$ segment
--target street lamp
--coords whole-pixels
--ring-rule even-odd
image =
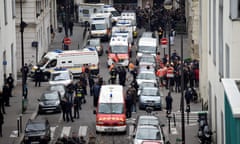
[[[20,0],[20,24],[21,40],[21,47],[22,63],[22,114],[25,111],[26,107],[26,102],[27,98],[25,94],[27,89],[25,88],[27,88],[25,78],[24,69],[23,71],[24,63],[24,45],[23,36],[24,28],[28,25],[23,21],[22,12],[22,0]]]
[[[168,40],[169,54],[169,64],[171,64],[171,50],[170,35],[170,31],[171,27],[170,20],[170,10],[172,9],[173,5],[173,4],[172,0],[165,0],[164,3],[164,7],[168,12],[167,23],[168,21]]]

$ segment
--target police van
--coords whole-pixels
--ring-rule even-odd
[[[134,26],[134,23],[132,19],[121,18],[119,19],[118,20],[116,24],[117,27],[129,27],[131,29],[133,37],[136,38],[138,34],[137,32],[137,28],[135,24]]]
[[[94,110],[94,114],[96,114],[96,132],[126,132],[127,128],[126,119],[126,112],[125,97],[123,89],[123,86],[119,85],[102,85],[101,88],[98,103],[97,108],[98,109]]]
[[[145,37],[141,37],[138,42],[137,55],[137,59],[141,57],[144,54],[150,54],[154,56],[156,56],[157,51],[159,46],[159,42],[158,42],[157,38]]]
[[[105,52],[108,54],[107,63],[108,67],[114,63],[118,65],[121,65],[127,67],[129,63],[129,61],[131,54],[131,44],[129,44],[127,37],[119,36],[117,36],[113,35],[110,41],[109,47],[107,51]]]
[[[111,13],[112,15],[112,23],[113,25],[117,22],[121,15],[112,5],[104,5],[102,10],[104,14],[105,13]]]
[[[83,68],[87,65],[91,71],[92,74],[97,75],[99,72],[99,59],[97,51],[95,49],[87,48],[88,49],[78,50],[70,50],[66,51],[58,50],[48,52],[39,62],[37,66],[33,66],[31,70],[31,75],[33,79],[34,77],[34,73],[38,66],[39,66],[42,71],[43,71],[43,75],[42,77],[44,81],[48,81],[50,77],[50,73],[56,68],[65,68],[70,70],[75,77],[79,77],[82,72]]]

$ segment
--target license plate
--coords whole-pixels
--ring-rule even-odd
[[[148,103],[149,106],[154,106],[154,103]]]
[[[118,130],[114,128],[105,128],[107,129],[103,129],[108,132],[114,132]]]

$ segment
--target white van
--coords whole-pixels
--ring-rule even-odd
[[[114,37],[119,36],[121,36],[125,38],[127,38],[128,42],[128,43],[133,45],[134,41],[133,36],[132,28],[127,26],[114,26],[112,29],[112,36],[116,36]]]
[[[125,11],[121,13],[121,19],[131,19],[132,21],[132,23],[135,27],[137,25],[136,20],[136,13],[131,11]]]
[[[67,51],[57,50],[49,52],[39,61],[38,66],[40,66],[40,69],[42,69],[44,74],[43,79],[44,81],[48,80],[50,76],[50,72],[54,71],[55,68],[66,68],[70,70],[75,77],[80,75],[82,73],[83,65],[88,65],[91,71],[91,73],[97,75],[99,72],[99,59],[97,51],[89,48],[90,49],[78,50],[69,50]],[[34,79],[34,73],[37,68],[37,66],[33,66],[32,70],[31,71],[31,75]]]
[[[93,38],[101,38],[107,40],[111,37],[111,32],[112,24],[111,20],[112,16],[110,13],[95,13],[97,14],[93,14],[91,15],[90,30],[90,37]]]
[[[103,9],[103,13],[111,13],[112,15],[112,23],[115,24],[117,22],[121,15],[112,5],[104,5],[102,11]]]
[[[95,115],[96,113],[96,132],[126,132],[127,128],[126,119],[126,112],[125,97],[123,89],[123,86],[119,85],[102,85],[101,88],[98,103],[97,108],[94,112]]]
[[[98,13],[102,11],[102,7],[105,5],[102,3],[80,3],[78,6],[78,22],[82,25],[87,24],[85,23],[90,23],[90,16],[95,13]]]

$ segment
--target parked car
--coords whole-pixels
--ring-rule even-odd
[[[137,126],[140,125],[157,125],[161,126],[160,121],[158,117],[154,115],[139,115],[136,120]]]
[[[136,60],[139,62],[137,62],[139,66],[150,66],[154,68],[156,67],[156,61],[155,56],[147,54],[142,55],[139,59],[140,60]]]
[[[164,144],[164,138],[162,132],[161,127],[157,125],[139,125],[136,129],[136,130],[133,136],[133,144],[142,144],[144,141],[159,142],[160,144]]]
[[[48,91],[44,92],[38,100],[39,102],[39,106],[38,113],[49,112],[49,111],[52,112],[61,112],[61,107],[60,102],[61,96],[59,92],[55,90],[51,91]]]
[[[140,94],[143,88],[146,87],[157,87],[157,84],[152,82],[143,82],[139,85],[138,89],[138,93],[137,91],[138,95],[139,97],[140,95]]]
[[[157,76],[156,78],[155,71],[153,70],[140,70],[137,76],[136,80],[139,86],[140,85],[141,85],[142,82],[147,82],[158,83],[157,80]]]
[[[101,39],[99,38],[90,38],[92,39],[88,39],[85,47],[92,47],[96,48],[97,51],[99,56],[101,56],[103,53],[103,47],[101,43]]]
[[[50,91],[54,91],[54,90],[59,92],[61,96],[62,99],[65,95],[66,89],[64,85],[62,84],[57,84],[55,85],[50,85],[49,89]]]
[[[49,120],[33,120],[29,119],[26,125],[26,127],[24,131],[24,141],[23,139],[24,144],[33,144],[31,143],[37,142],[41,144],[46,144],[51,140],[51,136],[50,125],[48,121]]]
[[[139,98],[139,109],[145,109],[147,107],[153,107],[153,108],[162,110],[162,97],[161,99],[162,95],[160,93],[160,89],[156,87],[144,87],[141,92]]]
[[[71,71],[67,69],[59,68],[61,69],[55,69],[55,70],[51,72],[50,77],[49,84],[51,85],[62,84],[66,86],[72,82],[73,80],[73,76]]]

